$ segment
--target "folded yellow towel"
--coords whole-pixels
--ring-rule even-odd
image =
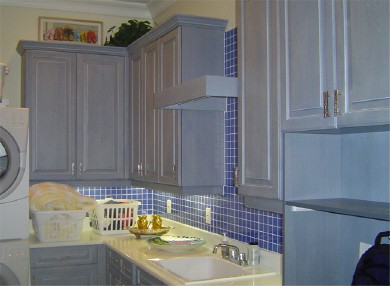
[[[29,188],[30,211],[46,211],[69,210],[78,210],[87,209],[85,210],[93,209],[97,202],[93,198],[85,196],[79,193],[68,185],[64,184],[60,184],[52,182],[45,182],[43,183],[39,183],[34,185]]]

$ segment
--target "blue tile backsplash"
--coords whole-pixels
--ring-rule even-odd
[[[237,195],[237,190],[233,185],[233,176],[234,168],[238,163],[238,146],[237,127],[238,107],[236,98],[228,98],[227,103],[227,110],[225,114],[225,182],[223,195],[185,196],[138,188],[126,187],[101,188],[97,187],[79,188],[80,193],[99,199],[110,197],[118,199],[135,199],[142,203],[139,209],[139,213],[153,214],[161,214],[165,217],[173,220],[218,234],[225,233],[230,237],[244,242],[257,241],[262,248],[275,252],[282,253],[282,215],[275,213],[247,208],[244,205],[241,197]],[[237,77],[237,29],[233,29],[225,33],[225,77]],[[205,224],[205,211],[207,207],[212,210],[211,224]],[[172,214],[166,214],[166,202],[169,198],[172,202]]]

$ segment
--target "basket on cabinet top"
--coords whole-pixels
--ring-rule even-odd
[[[133,226],[136,222],[137,214],[139,205],[142,205],[139,201],[124,199],[115,199],[107,198],[103,200],[97,200],[98,204],[96,206],[93,210],[89,211],[89,215],[91,226],[94,232],[101,235],[105,235],[122,234],[129,233],[128,228]]]

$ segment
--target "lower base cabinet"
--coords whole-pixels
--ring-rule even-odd
[[[105,285],[106,278],[104,269],[106,264],[105,251],[105,246],[101,245],[94,245],[90,246],[74,246],[58,247],[34,248],[30,250],[31,280],[31,285]]]
[[[136,265],[137,264],[132,263],[118,253],[111,249],[107,247],[107,271],[106,275],[107,279],[107,285],[165,285],[165,284],[153,276]]]
[[[85,245],[83,246],[47,247],[30,249],[31,285],[129,285],[151,285],[155,286],[160,285],[167,285],[146,271],[137,266],[115,251],[104,245]]]

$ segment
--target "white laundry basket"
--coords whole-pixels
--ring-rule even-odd
[[[33,228],[36,236],[39,241],[44,242],[72,241],[79,240],[82,230],[83,225],[83,221],[86,216],[87,210],[72,210],[70,211],[32,211],[31,214]]]
[[[92,228],[94,232],[103,235],[122,234],[129,233],[128,228],[132,226],[136,223],[137,214],[139,205],[142,205],[139,201],[124,199],[114,199],[108,198],[103,200],[97,200],[98,204],[96,205],[94,210],[89,211],[89,216]],[[110,201],[114,201],[118,203],[112,203],[106,204]]]

